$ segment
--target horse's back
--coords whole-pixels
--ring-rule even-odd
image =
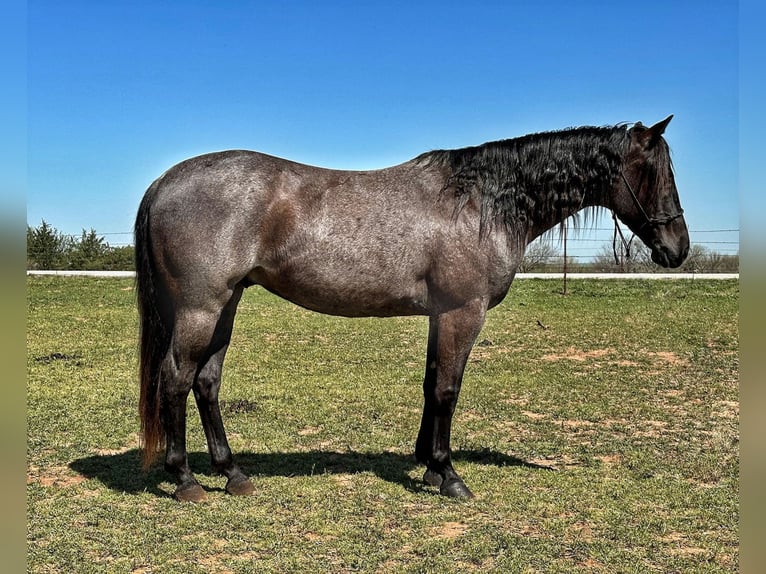
[[[355,316],[425,313],[427,309],[426,277],[432,260],[435,223],[438,189],[424,172],[409,163],[387,169],[371,171],[336,171],[293,165],[274,186],[257,238],[256,263],[248,278],[285,298],[310,309],[331,314]]]
[[[425,279],[431,259],[429,244],[434,238],[434,212],[439,191],[435,180],[412,163],[374,171],[340,171],[308,166],[256,152],[228,151],[199,156],[177,164],[158,179],[147,192],[155,259],[170,277],[179,296],[194,297],[194,287],[210,292],[212,284],[221,290],[237,283],[258,284],[305,307],[328,313],[351,315],[388,315],[426,312],[427,298]]]

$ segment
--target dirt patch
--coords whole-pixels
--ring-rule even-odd
[[[609,455],[603,455],[595,456],[594,458],[601,461],[605,466],[610,467],[620,465],[623,459],[622,455],[616,454],[611,454]]]
[[[496,346],[475,346],[471,352],[468,362],[475,363],[486,360],[498,355],[510,353],[512,350],[506,347]]]
[[[523,536],[532,537],[542,537],[541,529],[533,525],[525,525],[521,527],[520,532]]]
[[[517,397],[513,396],[510,398],[505,398],[502,402],[513,405],[518,406],[526,406],[529,402],[527,398],[521,397]]]
[[[465,409],[459,413],[459,417],[462,422],[465,423],[472,421],[483,421],[486,417],[481,414],[474,409]]]
[[[570,419],[561,421],[561,425],[563,429],[569,428],[574,429],[593,427],[595,424],[594,422],[586,420],[581,420]]]
[[[568,528],[567,534],[567,538],[578,541],[587,542],[592,542],[594,538],[593,530],[587,521],[577,521]]]
[[[129,452],[129,451],[138,447],[141,442],[137,433],[131,433],[126,440],[127,445],[113,449],[93,449],[94,453],[100,456],[111,456],[123,454]]]
[[[695,555],[707,553],[707,550],[699,547],[689,546],[687,536],[678,532],[671,532],[661,537],[658,540],[663,543],[667,544],[671,546],[670,553],[677,555]]]
[[[678,356],[676,353],[668,351],[660,351],[656,352],[647,352],[646,354],[659,360],[665,363],[678,366],[684,366],[689,364],[687,360]]]
[[[541,420],[549,418],[548,414],[537,413],[530,411],[522,411],[521,415],[522,414],[527,417],[533,420]]]
[[[581,466],[581,462],[574,458],[564,454],[560,455],[556,455],[530,459],[525,462],[542,468],[546,468],[552,470],[557,470],[577,467]]]
[[[592,558],[588,558],[578,564],[580,567],[590,571],[596,571],[603,570],[606,568],[603,564]]]
[[[467,532],[469,528],[467,524],[460,522],[447,522],[434,530],[434,537],[442,539],[454,539],[458,538]]]
[[[196,561],[201,565],[202,565],[205,571],[218,574],[234,574],[234,571],[225,566],[221,564],[220,558],[216,556],[210,556],[208,557],[200,558]]]
[[[587,351],[579,350],[573,347],[568,347],[563,354],[550,354],[540,357],[544,360],[551,361],[570,360],[578,362],[584,362],[590,359],[599,358],[606,356],[615,352],[614,349],[598,349]]]
[[[739,402],[735,401],[719,401],[714,404],[715,409],[714,414],[722,418],[729,418],[736,419],[739,415]]]
[[[668,423],[663,421],[647,420],[640,423],[644,428],[634,430],[631,435],[637,437],[659,438],[668,425]]]
[[[61,466],[50,467],[45,469],[41,469],[37,467],[32,466],[28,468],[26,480],[27,484],[38,484],[44,487],[53,487],[66,488],[78,485],[82,483],[86,480],[83,476],[76,474],[67,467]]]
[[[545,355],[540,358],[545,361],[571,361],[582,363],[589,361],[607,358],[611,358],[610,363],[622,367],[638,367],[640,363],[634,360],[613,358],[617,353],[617,349],[609,348],[595,349],[587,351],[575,348],[570,346],[566,348],[564,352]],[[665,365],[684,366],[689,364],[688,360],[679,356],[675,353],[670,351],[647,351],[643,353],[651,359],[653,363]]]

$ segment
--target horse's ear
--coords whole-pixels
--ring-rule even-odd
[[[648,128],[640,134],[640,140],[646,150],[650,149],[658,143],[667,126],[674,116],[672,114],[665,119]]]

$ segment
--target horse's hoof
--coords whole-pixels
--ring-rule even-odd
[[[254,486],[250,480],[250,479],[243,475],[239,475],[231,478],[227,483],[226,488],[226,492],[232,495],[240,496],[253,494],[255,490]]]
[[[200,502],[206,499],[206,493],[200,485],[196,483],[191,483],[187,484],[181,485],[175,490],[174,497],[181,502]]]
[[[443,477],[438,473],[427,468],[423,476],[424,483],[430,486],[436,487],[440,487],[443,481]]]
[[[469,499],[474,497],[473,493],[468,488],[460,478],[453,478],[442,483],[440,487],[440,494],[444,496],[455,498],[462,498]]]

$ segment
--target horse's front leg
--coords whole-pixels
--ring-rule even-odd
[[[416,458],[428,466],[423,479],[430,485],[439,486],[441,494],[453,497],[473,497],[471,492],[452,466],[450,442],[452,420],[459,394],[465,366],[473,344],[483,325],[487,306],[486,301],[477,299],[465,306],[430,318],[429,327],[429,338],[424,386],[424,410],[416,447]]]

